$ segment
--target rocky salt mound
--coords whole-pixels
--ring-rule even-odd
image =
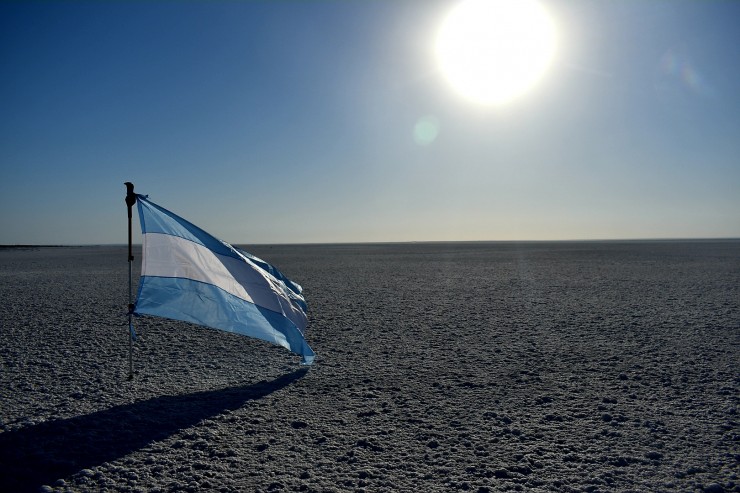
[[[0,258],[0,491],[415,491],[535,491],[548,492],[675,491],[740,492],[738,401],[740,357],[740,241],[713,242],[472,244],[267,246],[247,249],[268,260],[304,286],[311,313],[308,340],[319,356],[311,370],[298,367],[298,358],[279,347],[235,335],[158,318],[138,318],[139,339],[135,346],[136,378],[127,381],[127,268],[124,248],[2,249]]]

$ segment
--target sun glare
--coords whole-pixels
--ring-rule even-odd
[[[437,35],[435,46],[436,60],[442,72],[457,92],[467,99],[484,104],[504,104],[528,91],[538,82],[551,63],[554,56],[556,44],[555,28],[549,15],[540,4],[533,0],[463,0],[444,19]]]

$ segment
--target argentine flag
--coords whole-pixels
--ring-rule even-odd
[[[184,219],[148,200],[146,196],[136,194],[138,209],[143,236],[143,259],[139,289],[133,313],[159,316],[193,323],[260,339],[282,346],[303,357],[302,364],[311,365],[315,355],[303,336],[307,323],[307,310],[301,286],[291,281],[273,266],[250,254],[216,238]]]

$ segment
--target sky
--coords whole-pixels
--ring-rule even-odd
[[[434,56],[435,37],[446,14],[459,2],[451,0],[295,1],[216,2],[0,2],[0,244],[118,244],[126,242],[125,180],[133,182],[137,191],[224,240],[236,244],[415,241],[540,240],[740,237],[740,1],[554,0],[543,3],[555,26],[557,43],[552,63],[534,88],[505,104],[487,105],[468,100],[453,89]]]

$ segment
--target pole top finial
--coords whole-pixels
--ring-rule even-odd
[[[136,202],[136,195],[134,192],[134,184],[130,182],[126,182],[124,183],[127,189],[126,202],[126,204],[130,207],[132,207]]]

